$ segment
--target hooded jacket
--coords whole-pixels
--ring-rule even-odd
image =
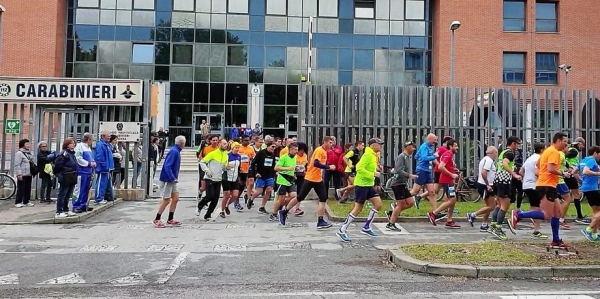
[[[330,165],[334,165],[336,166],[336,170],[334,171],[338,171],[342,173],[344,172],[343,161],[342,157],[344,156],[344,152],[342,147],[340,145],[336,145],[331,149],[327,151],[327,164]]]

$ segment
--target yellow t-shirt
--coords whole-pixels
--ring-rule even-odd
[[[345,169],[345,172],[352,172],[351,166],[353,166],[352,163],[353,162],[349,159],[352,158],[354,156],[354,152],[355,151],[351,150],[346,153],[344,157],[344,158],[348,159],[348,161],[347,165]]]

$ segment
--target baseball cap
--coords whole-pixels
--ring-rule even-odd
[[[368,140],[368,144],[369,146],[376,143],[380,144],[384,144],[384,143],[381,139],[377,138],[372,138]]]
[[[417,146],[411,141],[407,141],[404,143],[404,147],[413,146]]]

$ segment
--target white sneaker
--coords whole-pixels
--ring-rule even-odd
[[[17,208],[21,208],[25,205],[18,203],[20,204],[16,204],[15,207]]]
[[[66,213],[68,217],[76,216],[77,214],[71,211],[70,211]]]
[[[103,205],[107,203],[107,201],[103,200],[100,202],[95,202],[96,205]]]
[[[200,212],[201,212],[197,207],[196,210],[195,214],[196,216],[200,216]]]
[[[57,213],[55,216],[55,218],[60,218],[58,219],[62,218],[66,218],[67,216],[67,214],[65,213]]]
[[[27,207],[31,207],[35,206],[35,204],[30,202],[31,203],[26,204]]]

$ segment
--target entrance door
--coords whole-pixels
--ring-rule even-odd
[[[224,121],[223,114],[214,114],[200,113],[193,115],[193,125],[194,129],[191,137],[192,143],[192,147],[199,146],[203,138],[202,133],[202,125],[205,124],[209,126],[209,134],[213,135],[217,135],[224,136],[223,125]]]
[[[298,116],[295,114],[291,114],[286,116],[286,137],[289,138],[294,136],[298,136],[297,128],[298,126]]]
[[[46,108],[39,108],[38,115],[42,125],[37,128],[36,133],[36,141],[46,141],[49,149],[57,152],[62,149],[62,144],[66,138],[74,138],[76,142],[79,142],[85,133],[93,133],[97,139],[97,127],[99,123],[93,110],[81,110]]]

